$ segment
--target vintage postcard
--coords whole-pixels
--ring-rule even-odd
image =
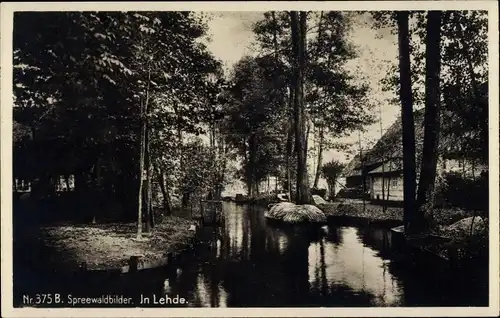
[[[1,147],[2,317],[71,317],[316,316],[499,316],[499,188],[498,9],[496,1],[388,1],[246,2],[1,3]]]

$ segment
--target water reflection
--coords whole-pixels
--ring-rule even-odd
[[[363,245],[357,229],[353,228],[339,228],[338,236],[342,238],[342,244],[329,242],[325,239],[318,243],[311,244],[309,248],[310,267],[309,272],[309,280],[314,291],[312,294],[318,294],[319,298],[324,301],[334,296],[346,297],[352,301],[358,300],[366,305],[373,306],[393,306],[400,305],[401,290],[398,286],[393,284],[395,279],[387,270],[386,261],[380,257],[376,251]]]
[[[202,228],[201,238],[205,242],[175,268],[161,268],[115,279],[106,284],[101,281],[95,281],[96,295],[101,295],[105,286],[111,292],[151,296],[176,295],[186,298],[192,307],[239,307],[314,306],[450,306],[487,304],[487,288],[482,287],[481,292],[470,290],[450,280],[417,268],[411,268],[396,261],[391,248],[391,234],[384,229],[329,226],[313,231],[298,231],[270,226],[263,217],[263,208],[224,203],[224,213],[223,224],[218,228]],[[84,283],[72,285],[72,291],[80,285],[85,291],[81,294],[87,296],[92,281],[86,276]]]
[[[301,233],[271,226],[267,224],[261,208],[224,203],[225,223],[223,227],[210,233],[215,241],[212,248],[198,251],[180,275],[179,279],[184,281],[182,288],[184,293],[190,291],[190,305],[211,307],[274,306],[392,306],[446,305],[451,301],[441,303],[445,297],[432,297],[428,291],[429,284],[436,284],[436,280],[422,279],[425,275],[415,277],[413,272],[403,270],[391,261],[391,233],[383,229],[344,227],[327,227],[316,233]],[[454,294],[443,283],[438,292],[442,295],[451,295],[448,299],[454,299]],[[189,287],[183,275],[192,275],[196,272],[196,283]],[[182,292],[173,288],[172,293]]]

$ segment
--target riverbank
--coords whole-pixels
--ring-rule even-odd
[[[361,219],[373,222],[378,222],[397,223],[402,224],[403,220],[403,207],[387,207],[385,211],[381,205],[375,205],[367,202],[364,207],[362,203],[357,202],[353,203],[337,202],[332,203],[317,205],[329,218],[346,217]],[[445,226],[450,225],[460,220],[474,215],[473,211],[469,211],[460,209],[435,209],[433,212],[433,223],[437,226]]]
[[[337,220],[341,221],[344,220],[356,223],[362,222],[363,223],[374,223],[385,224],[389,226],[396,226],[402,224],[403,218],[403,211],[401,208],[393,207],[388,207],[384,212],[381,206],[374,205],[367,203],[363,208],[363,204],[353,203],[333,202],[335,203],[330,203],[318,205],[318,206],[325,214],[329,220]]]
[[[253,204],[263,206],[268,206],[269,204],[281,202],[277,197],[276,194],[261,194],[261,195],[250,197],[246,196],[238,197],[233,200],[236,204]]]
[[[474,217],[474,212],[460,209],[434,209],[433,218],[429,236],[425,241],[417,242],[410,242],[411,245],[447,260],[452,260],[461,266],[473,268],[482,263],[487,264],[488,246],[488,219],[480,216]],[[385,212],[382,206],[367,203],[364,208],[362,203],[331,203],[318,206],[326,214],[329,221],[334,223],[346,221],[351,224],[366,225],[375,224],[391,228],[403,224],[403,207],[387,207]],[[398,229],[402,232],[402,225]]]
[[[163,218],[162,222],[156,225],[150,233],[143,233],[142,238],[137,239],[136,235],[137,225],[133,223],[119,223],[86,225],[67,225],[44,227],[40,227],[40,239],[45,248],[50,254],[48,261],[54,263],[58,268],[71,269],[83,269],[93,271],[114,271],[129,272],[131,258],[136,259],[138,270],[166,265],[168,261],[168,256],[177,253],[193,244],[197,232],[190,228],[193,222],[179,217],[170,216]]]

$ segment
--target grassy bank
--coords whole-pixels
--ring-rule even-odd
[[[85,262],[88,270],[103,270],[120,269],[127,266],[131,256],[138,256],[141,263],[161,264],[170,252],[176,252],[180,249],[185,248],[188,243],[195,238],[195,231],[188,230],[192,222],[182,218],[172,216],[164,218],[150,233],[144,233],[142,239],[136,239],[137,226],[133,223],[123,224],[119,223],[88,225],[68,225],[45,227],[40,228],[40,237],[44,244],[51,254],[51,258],[59,267],[74,268]]]
[[[344,217],[361,218],[373,221],[392,221],[403,222],[403,211],[401,208],[389,207],[384,212],[381,206],[373,205],[367,203],[364,208],[362,203],[338,203],[336,202],[327,204],[319,205],[319,208],[329,217]]]
[[[275,194],[259,194],[261,195],[249,197],[245,196],[239,199],[235,199],[234,202],[238,204],[252,204],[264,206],[267,206],[272,203],[276,203],[280,202],[280,201]]]
[[[403,222],[403,208],[399,207],[387,207],[386,211],[384,211],[382,206],[368,203],[367,202],[364,208],[362,203],[336,203],[338,202],[320,205],[319,208],[329,217],[353,217],[366,219],[372,221],[384,221]],[[452,224],[457,221],[464,218],[473,216],[473,211],[469,211],[460,209],[435,209],[433,212],[433,223],[438,226],[444,226]]]

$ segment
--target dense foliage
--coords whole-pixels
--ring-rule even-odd
[[[137,185],[141,175],[147,175],[146,190],[160,172],[171,178],[170,189],[179,188],[179,180],[186,181],[190,161],[181,166],[179,151],[184,143],[185,134],[196,135],[206,131],[217,100],[213,97],[220,91],[220,64],[200,40],[206,33],[207,25],[198,15],[188,12],[58,12],[41,14],[25,12],[16,14],[14,20],[14,66],[15,120],[29,131],[31,137],[23,139],[14,153],[16,175],[24,173],[26,178],[38,180],[37,184],[45,184],[62,174],[74,174],[76,179],[76,192],[81,193],[84,201],[92,201],[91,194],[106,192],[108,201],[114,200],[129,208],[123,214],[131,217],[137,203]],[[139,195],[139,201],[148,199],[148,193]],[[189,185],[198,186],[196,179],[187,181]]]

